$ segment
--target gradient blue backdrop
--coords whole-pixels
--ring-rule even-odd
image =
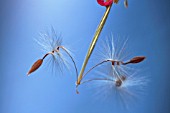
[[[105,36],[111,33],[129,37],[129,45],[133,48],[131,52],[135,53],[137,55],[143,55],[147,56],[147,60],[143,64],[147,70],[146,74],[150,77],[150,81],[146,90],[146,96],[141,97],[141,102],[136,104],[136,106],[131,108],[127,111],[124,110],[116,111],[110,102],[101,102],[97,100],[94,100],[90,93],[81,88],[80,87],[81,94],[77,95],[75,92],[75,78],[73,74],[68,73],[68,75],[58,77],[53,75],[45,69],[45,65],[41,67],[38,71],[34,73],[29,77],[25,76],[28,70],[34,61],[43,56],[33,39],[37,37],[39,32],[47,31],[50,26],[54,26],[57,32],[61,33],[65,41],[69,43],[75,48],[75,54],[79,71],[90,42],[97,26],[105,10],[105,8],[98,5],[95,0],[34,0],[8,0],[4,1],[0,0],[0,5],[0,67],[0,113],[119,113],[170,113],[170,82],[169,66],[170,36],[170,4],[169,0],[129,0],[129,8],[125,9],[123,5],[123,1],[121,0],[120,1],[119,5],[114,5],[112,9],[102,33],[100,39],[105,38]]]

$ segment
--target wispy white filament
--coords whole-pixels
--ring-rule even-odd
[[[36,39],[35,40],[40,47],[41,49],[44,53],[44,54],[48,53],[52,53],[53,54],[49,54],[48,57],[47,62],[48,60],[48,65],[49,69],[50,69],[56,74],[62,74],[65,72],[62,70],[69,70],[71,65],[70,66],[69,57],[65,51],[63,51],[60,47],[58,51],[58,47],[59,47],[63,46],[69,54],[71,54],[70,50],[64,46],[63,41],[63,40],[60,35],[56,34],[56,33],[53,27],[52,27],[50,31],[51,32],[41,33],[40,32],[40,37]]]

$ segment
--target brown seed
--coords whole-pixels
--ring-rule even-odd
[[[43,59],[40,59],[38,60],[33,64],[31,68],[27,74],[28,75],[35,71],[40,67],[43,62]]]
[[[139,57],[135,57],[130,60],[129,63],[137,63],[141,62],[146,58],[143,56],[137,56]]]
[[[119,79],[115,81],[117,82],[115,83],[116,87],[120,87],[122,83],[123,82]]]
[[[122,76],[118,79],[117,79],[115,83],[116,87],[120,87],[122,85],[122,81],[125,81],[126,80],[126,76]]]

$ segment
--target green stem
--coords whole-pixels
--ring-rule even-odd
[[[84,72],[89,59],[92,53],[98,39],[104,25],[107,19],[109,13],[112,6],[111,4],[110,6],[106,7],[106,10],[102,19],[97,29],[92,41],[89,48],[87,53],[83,64],[81,70],[77,81],[77,85],[79,85],[83,77],[83,74]]]

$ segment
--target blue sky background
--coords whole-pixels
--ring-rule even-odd
[[[170,4],[169,0],[159,1],[161,0],[129,0],[129,9],[124,8],[122,0],[118,5],[113,5],[107,21],[99,40],[103,39],[111,33],[116,35],[127,36],[129,37],[130,52],[136,55],[145,55],[148,59],[141,64],[140,64],[149,80],[150,81],[145,91],[145,96],[141,96],[140,101],[135,103],[135,107],[132,106],[129,110],[120,110],[119,107],[115,109],[111,101],[104,101],[96,100],[86,89],[80,88],[80,93],[78,96],[75,92],[75,80],[74,71],[63,76],[54,75],[49,71],[45,70],[47,66],[43,65],[39,70],[34,73],[28,78],[26,74],[33,62],[42,57],[43,54],[34,42],[34,38],[39,37],[38,33],[47,31],[53,25],[57,32],[62,34],[64,41],[74,47],[75,55],[79,71],[80,70],[87,50],[97,27],[105,10],[105,8],[98,5],[96,0],[74,0],[70,1],[66,0],[7,0],[5,1],[0,1],[1,10],[0,11],[0,63],[0,112],[3,113],[118,113],[170,113],[170,102],[169,63],[169,53],[170,49],[169,45],[170,41],[170,17],[169,13],[170,9],[169,4]]]

